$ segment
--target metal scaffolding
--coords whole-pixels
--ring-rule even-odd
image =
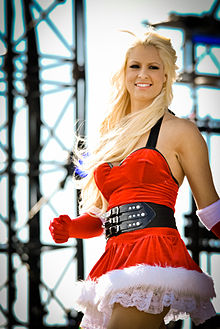
[[[2,17],[4,21],[5,30],[0,36],[5,46],[5,53],[1,57],[1,76],[0,81],[3,86],[0,93],[1,106],[1,123],[0,130],[4,137],[0,146],[2,159],[1,166],[1,187],[6,197],[2,208],[0,220],[1,239],[0,250],[1,270],[0,299],[0,328],[16,328],[21,326],[25,328],[70,328],[77,328],[82,315],[69,309],[57,292],[59,286],[65,274],[75,258],[77,279],[84,278],[83,245],[81,240],[75,240],[72,245],[61,246],[42,241],[41,234],[42,215],[41,210],[45,205],[49,206],[54,216],[58,214],[52,202],[53,196],[63,188],[68,178],[72,173],[71,161],[64,162],[48,161],[48,165],[52,166],[51,171],[62,170],[62,178],[56,188],[48,198],[42,190],[42,176],[45,172],[43,166],[47,165],[41,153],[49,142],[50,138],[54,138],[61,148],[67,153],[71,152],[56,130],[67,110],[71,106],[73,120],[72,129],[78,129],[78,125],[85,119],[85,61],[84,4],[83,0],[67,1],[57,0],[44,7],[40,0],[24,1],[20,0],[15,6],[15,1],[4,1]],[[42,253],[59,250],[69,249],[70,259],[55,280],[55,284],[51,288],[44,280],[42,270]],[[69,98],[64,106],[53,127],[49,127],[43,116],[42,107],[42,97],[48,94],[59,92],[68,88],[70,92]],[[48,25],[59,40],[68,51],[68,56],[48,55],[40,51],[38,26],[43,22]],[[50,16],[61,5],[68,5],[72,12],[73,23],[72,44],[68,43],[56,26]],[[69,82],[47,81],[43,78],[43,71],[50,68],[59,67],[68,66],[70,77]],[[28,136],[28,146],[21,148],[22,157],[17,156],[17,137],[16,126],[21,110],[24,114],[24,120],[20,134]],[[63,320],[59,327],[54,320],[49,323],[45,318],[50,315],[50,305],[53,299],[62,311]],[[18,225],[19,216],[21,211],[16,198],[19,192],[26,194],[27,198],[22,211],[26,218]],[[21,31],[19,37],[15,36],[18,23]],[[48,133],[46,139],[42,140],[42,133],[46,129]],[[24,189],[18,184],[24,178]],[[85,135],[84,127],[81,126],[80,134]],[[22,289],[27,293],[22,301]],[[27,310],[27,315],[23,315],[23,310]],[[19,279],[21,271],[23,272],[23,277]],[[75,208],[77,213],[77,202]]]

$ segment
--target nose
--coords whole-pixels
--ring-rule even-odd
[[[141,68],[141,69],[138,74],[138,77],[142,79],[144,79],[148,77],[148,73],[147,68]]]

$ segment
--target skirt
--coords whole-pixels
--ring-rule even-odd
[[[104,254],[100,258],[91,271],[87,280],[75,283],[75,301],[74,308],[84,313],[81,325],[83,329],[106,329],[111,315],[114,303],[119,303],[125,307],[135,306],[139,310],[154,314],[161,313],[164,307],[171,307],[165,318],[165,324],[181,319],[185,319],[190,316],[195,325],[199,325],[211,317],[217,315],[211,302],[211,298],[215,297],[214,285],[211,277],[204,273],[200,268],[193,260],[189,254],[184,243],[176,229],[161,227],[163,228],[147,228],[122,234],[118,236],[111,237],[107,242]]]

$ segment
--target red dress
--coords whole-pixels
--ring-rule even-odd
[[[212,280],[209,276],[202,272],[198,265],[194,262],[188,252],[184,243],[176,229],[163,227],[150,227],[112,237],[107,242],[105,252],[93,268],[87,280],[77,284],[79,289],[77,295],[76,308],[84,313],[82,328],[89,329],[105,329],[109,321],[114,303],[121,303],[124,307],[136,306],[139,310],[155,314],[162,312],[164,306],[169,306],[170,310],[165,318],[165,322],[191,317],[195,324],[199,324],[216,314],[210,300],[215,294]],[[156,149],[156,145],[162,118],[152,129],[146,146],[133,152],[117,166],[113,167],[110,163],[103,163],[94,171],[94,177],[98,187],[108,202],[108,210],[116,206],[136,202],[151,202],[167,206],[175,210],[175,204],[178,191],[178,183],[174,177],[164,156]]]

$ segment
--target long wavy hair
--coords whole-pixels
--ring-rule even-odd
[[[140,137],[151,129],[159,119],[166,112],[173,97],[172,86],[177,77],[176,72],[176,53],[171,44],[171,40],[151,30],[142,37],[138,37],[130,31],[124,31],[130,33],[134,39],[132,46],[127,51],[124,62],[121,68],[112,78],[112,87],[113,93],[109,112],[104,119],[100,126],[98,140],[95,146],[92,150],[74,150],[80,160],[77,165],[87,176],[78,181],[77,187],[81,190],[81,197],[79,205],[80,213],[85,212],[94,213],[99,216],[106,211],[108,204],[102,194],[97,187],[94,178],[94,170],[101,164],[107,162],[119,162],[126,158],[134,149]],[[125,85],[125,76],[127,61],[132,49],[139,45],[148,46],[154,46],[158,51],[164,66],[164,72],[166,76],[166,80],[160,93],[153,101],[150,105],[134,113],[130,113],[130,97]]]

